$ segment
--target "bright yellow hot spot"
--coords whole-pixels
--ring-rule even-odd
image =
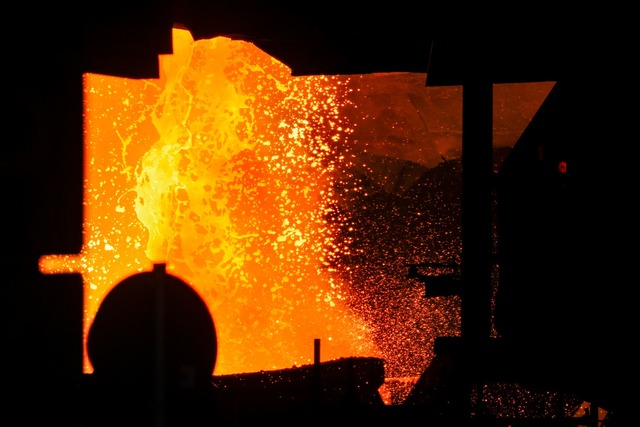
[[[336,249],[332,244],[333,226],[324,219],[332,194],[332,156],[337,141],[344,141],[350,131],[339,111],[345,102],[345,78],[318,76],[292,78],[290,69],[250,44],[221,37],[195,42],[188,31],[174,30],[174,55],[160,56],[161,78],[138,80],[85,74],[85,214],[83,251],[78,257],[44,257],[41,262],[42,272],[81,272],[85,282],[85,337],[102,299],[118,281],[137,272],[150,270],[153,263],[166,262],[169,271],[192,285],[207,303],[214,319],[218,340],[217,374],[285,368],[312,362],[314,338],[321,339],[323,360],[355,356],[378,356],[365,324],[345,306],[340,281],[322,262]],[[85,359],[85,372],[93,369]]]

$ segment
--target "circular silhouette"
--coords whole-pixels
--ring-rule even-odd
[[[183,280],[166,272],[164,264],[156,264],[151,272],[137,273],[121,281],[109,292],[99,307],[87,338],[87,352],[94,369],[94,376],[127,383],[161,385],[167,390],[196,389],[200,386],[209,384],[217,356],[217,339],[214,323],[208,308],[197,292]]]

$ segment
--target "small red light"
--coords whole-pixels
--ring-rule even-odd
[[[563,174],[567,172],[567,165],[566,161],[563,160],[558,163],[558,171]]]

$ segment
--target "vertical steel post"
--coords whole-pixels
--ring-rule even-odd
[[[481,78],[471,77],[463,84],[462,129],[462,260],[461,268],[462,282],[461,307],[461,334],[467,344],[473,346],[486,344],[491,332],[491,273],[492,233],[493,117],[493,83]]]

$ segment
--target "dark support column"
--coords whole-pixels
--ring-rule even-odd
[[[321,340],[318,338],[314,338],[314,355],[313,374],[311,386],[312,386],[312,405],[320,405],[322,400],[322,391],[321,370],[322,368],[320,356],[321,352]]]
[[[472,76],[463,86],[462,127],[462,254],[461,273],[462,277],[461,306],[461,334],[466,345],[481,350],[490,337],[491,327],[491,264],[492,242],[492,208],[493,94],[493,84],[480,78],[475,80]]]
[[[320,352],[320,345],[321,341],[319,338],[315,338],[314,341],[314,365],[318,365],[321,363]]]

